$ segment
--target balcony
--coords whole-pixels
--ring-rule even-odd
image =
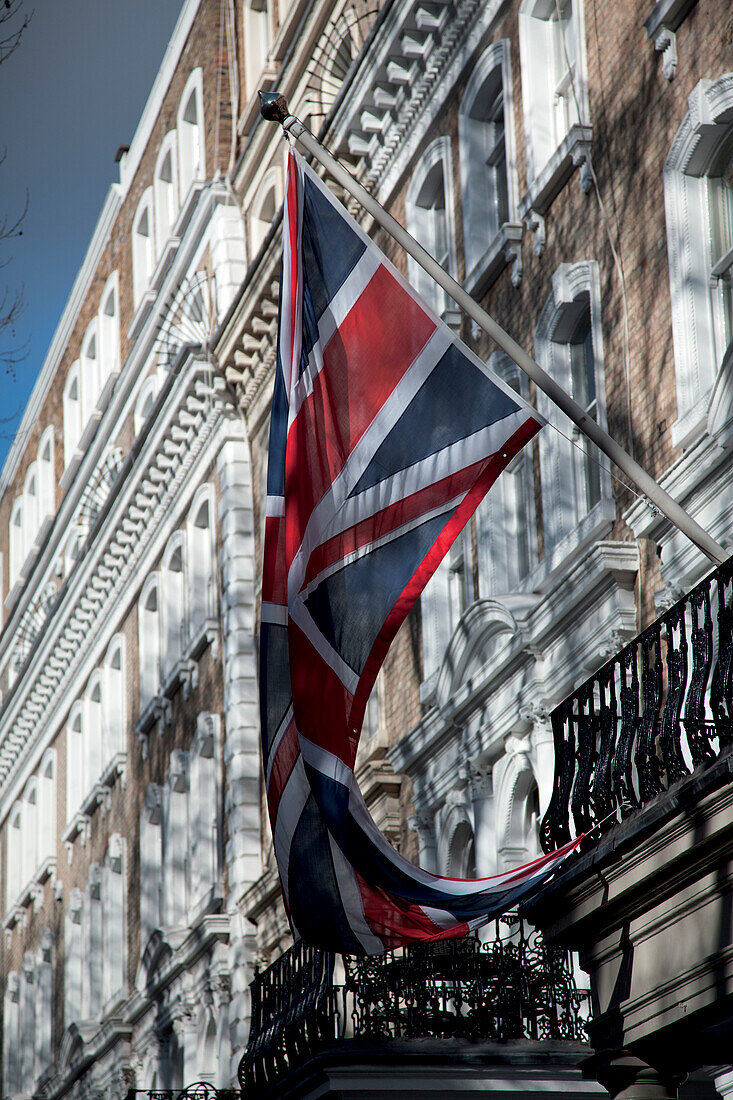
[[[484,944],[473,938],[415,945],[376,957],[339,956],[298,943],[257,976],[252,984],[252,1021],[249,1042],[238,1072],[244,1097],[287,1097],[343,1094],[337,1090],[355,1088],[359,1096],[383,1096],[385,1072],[401,1078],[401,1093],[422,1096],[426,1079],[442,1082],[437,1094],[448,1097],[476,1086],[476,1077],[494,1081],[492,1091],[511,1092],[521,1085],[524,1096],[567,1091],[595,1094],[580,1078],[575,1065],[587,1051],[583,1018],[587,994],[576,989],[567,953],[549,946],[515,917],[505,919],[494,927],[495,938]]]
[[[726,563],[700,583],[604,665],[551,713],[555,755],[554,792],[540,831],[543,848],[548,852],[597,824],[605,835],[626,819],[647,820],[712,786],[729,781],[733,743],[733,562]]]
[[[547,890],[524,911],[527,917],[542,928],[550,943],[579,952],[581,965],[590,975],[593,1016],[587,1027],[594,1054],[583,1067],[606,1087],[613,1097],[674,1097],[684,1078],[702,1067],[729,1065],[733,1034],[733,688],[733,563],[729,561],[714,571],[604,665],[551,714],[555,752],[554,791],[540,831],[544,849],[551,850],[573,834],[599,828],[564,865]]]

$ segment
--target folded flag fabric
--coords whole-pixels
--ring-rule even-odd
[[[353,774],[366,703],[391,640],[438,564],[502,469],[541,427],[541,417],[471,353],[422,301],[298,155],[290,152],[285,202],[277,364],[271,417],[262,592],[260,671],[262,745],[269,813],[285,902],[295,938],[344,953],[375,954],[408,942],[462,935],[537,890],[580,839],[527,865],[490,878],[465,881],[440,877],[412,865],[386,841],[370,816]]]

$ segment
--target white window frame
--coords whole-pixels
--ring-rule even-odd
[[[40,764],[38,776],[39,792],[39,816],[38,820],[39,860],[41,864],[47,860],[55,858],[57,841],[57,757],[55,748],[49,748],[44,754]]]
[[[712,249],[710,196],[707,173],[723,140],[730,134],[730,116],[733,109],[733,75],[727,74],[714,81],[704,79],[696,85],[689,97],[689,109],[673,140],[663,169],[671,302],[671,315],[675,357],[677,419],[671,429],[673,445],[680,447],[691,446],[706,428],[709,400],[725,354],[725,320],[721,278],[732,276],[730,264],[715,264]]]
[[[125,641],[123,634],[116,634],[110,642],[104,661],[104,694],[103,719],[105,726],[105,735],[106,757],[104,762],[105,768],[117,754],[126,752],[126,699],[125,686],[126,682]]]
[[[538,410],[551,422],[539,437],[545,548],[546,559],[565,538],[576,539],[599,507],[611,498],[610,475],[607,464],[585,437],[580,437],[576,426],[539,391]],[[535,354],[538,362],[568,393],[573,394],[569,329],[573,327],[587,304],[590,314],[591,337],[594,355],[594,376],[598,423],[606,429],[604,365],[599,272],[595,260],[573,264],[561,264],[553,276],[551,293],[538,319],[535,338]],[[586,460],[601,462],[599,473],[600,498],[588,512],[584,505]]]
[[[100,390],[100,373],[98,320],[96,316],[88,325],[82,344],[80,359],[81,399],[82,412],[81,421],[84,428],[87,424],[92,414],[96,408]]]
[[[39,527],[48,517],[55,515],[55,451],[54,447],[55,435],[55,429],[53,425],[48,425],[44,431],[39,442],[37,457],[38,479],[38,499]]]
[[[16,902],[24,884],[22,880],[23,871],[22,850],[23,824],[23,811],[22,800],[17,800],[8,816],[5,832],[6,866],[6,912]]]
[[[257,194],[250,210],[250,261],[253,260],[269,231],[283,200],[282,176],[279,167],[273,167],[263,177],[257,189]]]
[[[77,700],[71,708],[66,727],[66,819],[68,825],[80,809],[87,792],[86,783],[88,772],[85,760],[85,708],[82,700]]]
[[[246,96],[248,100],[254,93],[258,86],[260,78],[267,64],[273,40],[273,18],[269,0],[244,0],[243,9],[244,31]]]
[[[113,834],[110,838],[102,872],[103,985],[102,990],[102,1000],[105,1012],[126,990],[126,955],[127,951],[126,922],[126,841],[120,834]]]
[[[28,780],[23,793],[23,817],[21,869],[21,888],[25,887],[35,876],[39,862],[38,858],[39,846],[38,841],[39,793],[37,777],[33,776]]]
[[[65,919],[64,968],[64,1023],[67,1030],[72,1023],[82,1020],[84,996],[84,962],[83,957],[84,925],[84,896],[78,888],[72,888],[69,895],[69,903]]]
[[[156,571],[146,579],[138,605],[139,671],[140,695],[140,707],[141,713],[159,691],[161,673],[161,645],[160,614],[161,596],[159,575]],[[153,593],[155,594],[156,609],[146,607]]]
[[[430,209],[420,203],[421,193],[431,174],[438,166],[442,167],[446,241],[444,263],[451,276],[456,274],[456,259],[455,236],[453,218],[455,209],[450,138],[444,136],[436,139],[427,147],[415,166],[407,192],[405,210],[406,228],[439,262],[441,257],[436,256],[436,240]],[[408,255],[408,276],[411,283],[423,299],[436,313],[441,314],[448,308],[449,300],[444,290]]]
[[[189,754],[181,750],[172,750],[169,771],[163,791],[163,821],[162,838],[163,860],[163,920],[165,927],[180,927],[185,923],[188,911],[189,845]]]
[[[140,825],[140,952],[142,957],[152,934],[162,926],[162,877],[163,857],[162,834],[163,817],[162,790],[158,784],[150,784],[146,790],[144,804],[141,811]]]
[[[108,278],[101,296],[98,323],[99,343],[98,347],[99,379],[100,390],[104,389],[110,377],[117,374],[120,369],[119,310],[119,274],[115,271]]]
[[[80,361],[76,360],[70,368],[66,378],[63,397],[64,445],[64,463],[67,468],[76,455],[82,432],[82,393]],[[76,397],[71,393],[76,388]]]
[[[220,797],[218,777],[220,753],[220,720],[217,714],[204,713],[198,717],[196,730],[189,755],[189,901],[190,917],[194,917],[211,896],[219,875],[219,845]]]
[[[518,199],[515,142],[513,120],[513,95],[509,41],[501,40],[489,45],[474,67],[462,98],[458,115],[459,152],[461,172],[464,252],[467,284],[472,287],[479,281],[483,270],[491,260],[503,225],[516,223]],[[487,85],[498,71],[503,98],[504,154],[504,167],[506,175],[506,215],[503,219],[494,215],[495,199],[495,186],[486,162],[495,157],[495,141],[489,122],[471,116],[478,110]]]
[[[169,539],[160,569],[161,649],[160,661],[162,681],[166,680],[182,658],[188,634],[186,588],[187,561],[185,535],[183,531],[178,531]],[[176,569],[172,568],[176,558],[180,566]]]
[[[23,492],[24,505],[23,520],[23,560],[25,561],[33,546],[40,525],[39,510],[39,493],[40,489],[37,462],[33,461],[29,466],[25,476]]]
[[[137,307],[148,289],[155,266],[156,258],[153,189],[149,186],[143,193],[137,208],[133,224],[131,245],[132,249],[133,289],[134,306]],[[143,231],[143,222],[145,222],[145,231]]]
[[[531,185],[540,175],[574,124],[584,124],[589,116],[584,7],[583,0],[571,0],[575,50],[573,81],[575,94],[570,83],[564,52],[558,55],[556,50],[561,48],[557,37],[561,32],[557,26],[556,9],[557,0],[523,0],[519,14],[519,33],[528,181]],[[568,123],[559,126],[557,115],[559,94],[566,96],[570,106],[571,115]],[[561,56],[563,73],[557,71],[556,59]],[[580,109],[580,119],[575,102],[575,95]],[[568,85],[561,89],[560,84]]]
[[[200,67],[191,72],[181,97],[177,117],[178,151],[179,160],[178,171],[179,208],[185,207],[190,190],[194,183],[205,177],[204,106],[202,71]],[[192,96],[194,96],[196,119],[194,123],[190,118],[190,105]]]
[[[84,730],[85,798],[100,780],[107,757],[106,734],[104,717],[105,701],[103,670],[96,669],[89,680],[84,699]]]
[[[54,953],[55,941],[53,933],[48,928],[42,933],[40,946],[36,955],[35,971],[36,975],[36,1010],[35,1014],[36,1034],[36,1065],[35,1076],[48,1069],[52,1062],[53,996]]]
[[[205,625],[216,613],[216,583],[213,522],[214,516],[214,495],[212,486],[207,483],[198,488],[188,515],[187,532],[187,582],[190,634],[193,639]],[[207,508],[207,526],[199,526],[199,521],[203,507]]]
[[[536,564],[536,526],[532,464],[532,446],[523,446],[497,479],[476,510],[478,575],[479,594],[480,598],[493,598],[512,593],[519,589]],[[494,352],[488,361],[488,366],[525,400],[529,400],[529,383],[526,375],[503,352]],[[526,562],[522,564],[521,544]]]
[[[178,164],[178,150],[177,131],[173,130],[167,133],[161,144],[155,167],[154,182],[155,214],[157,248],[158,254],[162,254],[164,247],[171,236],[179,211]],[[167,161],[169,166],[171,180],[166,180],[162,174]]]

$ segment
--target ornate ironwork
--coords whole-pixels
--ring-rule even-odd
[[[435,1038],[495,1041],[513,1040],[586,1039],[581,1008],[588,995],[576,989],[569,960],[564,950],[548,946],[541,935],[513,916],[496,923],[495,937],[485,944],[472,937],[417,945],[372,957],[344,956],[341,961],[342,982],[334,982],[334,956],[298,944],[255,978],[252,984],[252,1033],[238,1073],[246,1097],[270,1088],[285,1075],[327,1044],[342,1043],[353,1038],[378,1040]]]
[[[181,1089],[174,1088],[166,1089],[128,1089],[125,1100],[135,1100],[139,1098],[143,1100],[241,1100],[241,1093],[239,1089],[223,1088],[218,1088],[207,1082],[198,1082]]]
[[[555,749],[556,769],[552,798],[541,827],[542,845],[547,852],[563,844],[574,834],[585,830],[611,816],[603,828],[610,828],[693,771],[708,765],[733,744],[733,562],[726,562],[706,578],[561,703],[551,715]]]

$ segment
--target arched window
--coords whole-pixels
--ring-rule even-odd
[[[47,928],[42,934],[40,947],[36,957],[35,971],[36,977],[36,1075],[48,1068],[52,1060],[53,991],[54,949],[54,934]]]
[[[161,672],[162,678],[166,679],[182,656],[183,640],[186,632],[184,594],[184,537],[179,533],[170,540],[163,562],[161,572],[162,618],[162,635]]]
[[[23,494],[24,501],[23,546],[23,558],[25,559],[30,551],[38,531],[39,523],[39,491],[37,462],[32,462],[29,467],[25,478]]]
[[[83,993],[83,934],[84,898],[79,888],[72,888],[69,895],[69,904],[65,920],[64,1005],[64,1023],[66,1028],[82,1019]]]
[[[106,1006],[113,997],[117,996],[124,990],[126,966],[125,903],[125,839],[118,834],[113,834],[110,839],[103,870],[102,894],[103,936],[103,1002]]]
[[[154,269],[155,259],[152,189],[148,188],[143,194],[139,204],[133,225],[132,244],[133,279],[134,303],[136,308],[147,289]]]
[[[9,523],[9,580],[11,589],[17,580],[25,560],[24,543],[24,528],[23,523],[24,513],[22,497],[14,502]]]
[[[560,266],[553,279],[553,291],[541,312],[536,331],[536,358],[560,385],[576,399],[593,419],[605,426],[605,412],[603,388],[603,357],[597,265],[593,262]],[[547,553],[579,525],[600,501],[610,494],[607,471],[600,464],[597,450],[564,415],[551,408],[548,398],[538,394],[539,410],[559,426],[561,432],[550,429],[540,441],[545,547]]]
[[[8,909],[15,903],[24,884],[22,880],[23,869],[22,864],[23,840],[23,812],[21,803],[17,802],[10,813],[6,830],[6,866],[7,870],[6,889],[6,909]]]
[[[458,824],[450,841],[447,873],[451,877],[461,879],[476,878],[475,841],[473,831],[469,823],[465,821]]]
[[[99,350],[98,345],[97,318],[95,318],[88,327],[82,344],[81,359],[81,373],[82,423],[85,427],[96,406],[100,390]]]
[[[86,792],[85,784],[86,774],[84,752],[84,709],[81,701],[77,701],[72,708],[66,730],[66,766],[67,786],[66,809],[67,823],[70,822],[79,809]]]
[[[268,58],[272,37],[271,14],[269,10],[268,0],[244,0],[244,48],[246,63],[246,86],[248,98],[255,91]]]
[[[4,1092],[9,1095],[21,1091],[24,1087],[20,1070],[20,980],[17,971],[8,973],[5,990],[3,1020],[3,1076]]]
[[[144,587],[138,610],[139,624],[140,695],[140,707],[142,711],[157,692],[160,682],[160,621],[158,595],[158,575],[153,573],[148,579]]]
[[[34,776],[26,786],[23,797],[22,838],[22,868],[21,872],[22,886],[28,883],[34,876],[38,866],[38,794],[37,781]]]
[[[259,189],[257,197],[253,205],[250,218],[251,259],[255,256],[270,229],[282,201],[280,174],[276,167],[266,174]]]
[[[451,216],[453,204],[447,189],[451,186],[452,174],[450,164],[450,143],[448,138],[438,138],[428,147],[415,168],[406,198],[406,214],[407,228],[447,271],[453,274],[455,270],[455,254]],[[447,295],[412,258],[407,258],[410,281],[427,304],[440,314],[447,306]]]
[[[483,54],[473,71],[462,100],[458,115],[462,194],[465,262],[468,281],[474,283],[478,277],[485,257],[502,225],[516,218],[514,166],[514,146],[512,138],[511,85],[508,42],[493,43]]]
[[[84,733],[83,737],[85,770],[84,783],[84,797],[88,794],[101,777],[104,762],[107,758],[107,748],[104,742],[104,730],[102,699],[102,674],[98,671],[93,674],[88,686],[85,698]]]
[[[185,923],[188,906],[187,862],[189,849],[188,822],[188,802],[189,782],[188,753],[175,749],[171,754],[170,767],[167,782],[163,792],[164,801],[163,842],[163,887],[164,893],[163,918],[166,927],[177,927]]]
[[[215,614],[216,605],[213,560],[212,502],[210,486],[205,486],[198,492],[190,515],[188,527],[189,573],[188,594],[189,598],[190,634],[194,637],[210,617]]]
[[[733,337],[733,87],[731,73],[715,81],[702,80],[689,97],[690,109],[676,135],[665,164],[664,179],[678,419],[671,432],[675,446],[690,445],[706,423],[709,395]]]
[[[150,784],[146,791],[144,806],[141,812],[140,831],[140,947],[142,955],[153,932],[162,926],[161,904],[162,900],[162,803],[161,788],[156,784]]]
[[[193,182],[205,176],[203,145],[202,75],[201,69],[196,69],[191,74],[184,90],[178,114],[179,174],[179,189],[181,204],[185,203],[187,195]]]
[[[100,866],[94,862],[90,868],[84,901],[85,917],[83,925],[84,963],[82,1010],[84,1019],[95,1019],[100,1013],[102,1005],[103,983],[103,922],[102,899],[102,876]]]
[[[583,10],[582,0],[523,0],[519,17],[520,47],[528,172],[530,183],[538,177],[573,125],[579,123],[578,103],[583,120],[587,115],[587,94]]]
[[[99,384],[102,389],[110,376],[118,372],[120,367],[119,360],[119,322],[118,299],[118,277],[115,271],[108,279],[102,294],[100,311],[98,319],[99,331]]]
[[[125,752],[126,748],[125,682],[124,659],[124,639],[117,635],[110,644],[105,660],[105,685],[103,719],[105,728],[106,766],[116,754]]]
[[[175,131],[171,131],[166,136],[161,146],[156,166],[154,187],[155,195],[155,209],[158,253],[160,253],[170,235],[178,213],[177,152]]]
[[[522,448],[495,483],[477,509],[477,550],[479,574],[479,594],[482,598],[497,596],[514,592],[535,563],[535,531],[531,448]],[[494,353],[487,364],[509,385],[526,399],[528,395],[528,384],[526,378],[515,364],[503,353]]]
[[[56,833],[56,754],[54,749],[50,749],[44,754],[39,771],[39,817],[38,822],[39,844],[39,862],[43,863],[47,859],[55,857],[57,840]]]
[[[41,437],[39,444],[37,464],[38,472],[38,504],[39,524],[55,513],[55,478],[54,455],[54,426],[49,424]]]
[[[35,959],[31,952],[26,952],[20,977],[20,1068],[21,1078],[24,1083],[35,1080],[36,1056],[35,1012],[36,1008]]]
[[[191,747],[190,760],[190,808],[189,812],[190,888],[190,905],[195,912],[210,895],[218,876],[218,857],[219,802],[217,781],[219,744],[219,718],[212,714],[201,714],[198,719],[196,733]]]
[[[144,382],[141,388],[136,404],[134,415],[134,429],[136,436],[140,431],[154,405],[158,390],[158,383],[156,375],[151,375]]]
[[[82,417],[80,371],[80,365],[78,361],[73,364],[68,373],[66,380],[63,397],[64,435],[64,456],[65,468],[69,465],[76,453],[82,430]]]

